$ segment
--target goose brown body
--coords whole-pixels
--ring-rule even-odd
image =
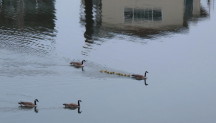
[[[71,65],[75,67],[84,67],[84,62],[87,62],[84,60],[81,61],[83,62],[70,62]]]
[[[17,103],[20,104],[20,106],[29,107],[33,107],[37,106],[36,102],[40,102],[36,99],[35,98],[34,103],[30,102],[24,102],[22,101]]]
[[[134,74],[130,75],[133,76],[131,77],[138,80],[142,80],[147,79],[146,73],[147,75],[148,71],[146,71],[144,75]]]
[[[73,109],[80,108],[80,104],[81,100],[78,100],[78,104],[72,103],[66,103],[62,104],[66,107],[64,108],[69,108]]]

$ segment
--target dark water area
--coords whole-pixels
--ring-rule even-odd
[[[215,47],[216,31],[215,27],[216,23],[215,0],[123,0],[119,1],[113,0],[20,0],[0,0],[0,123],[24,122],[41,123],[46,122],[55,123],[62,122],[66,123],[73,122],[83,123],[82,122],[106,123],[110,122],[125,123],[141,123],[145,122],[150,123],[212,123],[216,122],[216,100],[215,96],[216,78],[216,62]],[[40,100],[35,108],[20,107],[18,101],[29,101],[33,102],[36,99]],[[64,108],[63,103],[77,103],[77,100],[81,100],[79,109],[70,109]],[[77,68],[70,65],[70,61],[81,61],[86,60],[84,68]],[[146,80],[136,80],[128,75],[136,74],[143,74],[148,71]]]

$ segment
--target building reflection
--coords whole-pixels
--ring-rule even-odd
[[[50,52],[48,51],[52,48],[49,47],[52,46],[53,41],[56,34],[55,33],[55,0],[0,0],[0,32],[1,30],[0,38],[0,42],[2,46],[11,48],[32,47],[28,49],[33,49],[39,51]]]
[[[90,39],[92,44],[94,42],[91,40],[100,37],[106,37],[108,38],[113,36],[111,33],[129,34],[145,38],[149,38],[154,37],[155,34],[162,34],[166,32],[180,32],[188,29],[188,23],[192,21],[192,22],[196,22],[199,18],[208,16],[207,12],[201,7],[200,0],[142,0],[138,1],[132,0],[123,0],[119,1],[113,0],[91,0],[93,1],[86,0],[82,0],[83,7],[85,16],[81,15],[81,21],[85,26],[86,29],[85,34],[86,42],[89,42]]]

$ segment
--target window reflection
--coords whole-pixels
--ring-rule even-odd
[[[132,23],[134,21],[161,21],[162,19],[162,13],[160,9],[143,9],[129,8],[125,8],[124,10],[124,14],[125,22],[128,23]]]

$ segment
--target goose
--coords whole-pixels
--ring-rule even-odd
[[[111,72],[111,74],[114,74],[116,72]]]
[[[146,73],[147,75],[148,71],[145,71],[144,77],[143,75],[135,74],[130,75],[133,76],[131,77],[137,80],[143,80],[147,79]]]
[[[35,98],[34,103],[30,102],[24,102],[22,101],[17,103],[21,105],[20,106],[28,107],[32,107],[32,108],[37,106],[36,102],[39,102],[37,98],[36,100]]]
[[[78,100],[78,104],[72,103],[66,103],[62,104],[66,107],[64,108],[67,108],[73,109],[80,108],[80,102],[83,102],[80,100]]]
[[[84,62],[87,62],[84,60],[81,61],[83,62],[70,62],[71,65],[75,67],[79,67],[77,68],[81,67],[84,67]]]

